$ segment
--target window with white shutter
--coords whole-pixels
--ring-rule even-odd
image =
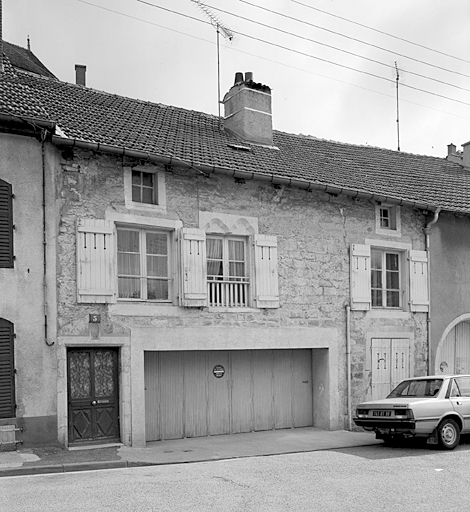
[[[114,303],[116,299],[115,286],[116,279],[115,264],[115,250],[114,223],[107,219],[78,219],[77,226],[77,286],[78,302],[85,303]]]
[[[428,262],[428,257],[426,251],[411,250],[409,255],[410,271],[410,307],[411,311],[420,312],[427,312],[429,309]]]
[[[5,319],[0,318],[0,419],[5,418],[11,418],[16,415],[15,392],[15,380],[14,357],[14,337],[13,324]]]
[[[0,179],[0,268],[13,268],[14,264],[13,251],[13,217],[12,194],[12,186],[8,183]]]
[[[256,285],[255,297],[256,301],[255,305],[259,308],[279,308],[278,269],[277,246],[277,237],[268,235],[255,235],[254,238],[255,267]]]

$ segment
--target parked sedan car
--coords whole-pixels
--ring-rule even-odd
[[[470,433],[470,375],[436,375],[422,377],[410,378],[403,381],[384,399],[365,402],[357,405],[354,422],[366,430],[374,431],[377,439],[381,439],[389,443],[400,437],[426,437],[429,444],[437,444],[444,449],[453,450],[459,443],[461,434]]]

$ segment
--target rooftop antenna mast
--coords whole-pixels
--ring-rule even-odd
[[[212,11],[209,7],[199,0],[191,0],[205,15],[209,20],[212,26],[216,29],[217,37],[217,62],[218,84],[218,109],[219,125],[221,116],[220,111],[220,106],[221,102],[220,95],[220,46],[219,35],[222,34],[222,36],[230,41],[234,40],[235,34],[231,30],[224,25],[221,21]]]
[[[398,147],[398,151],[400,151],[400,142],[399,121],[399,72],[398,68],[397,61],[395,61],[396,79],[396,90],[397,110],[397,117],[396,121],[397,123],[397,133]]]

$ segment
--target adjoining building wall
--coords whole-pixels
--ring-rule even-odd
[[[13,268],[0,268],[0,317],[12,323],[14,331],[14,360],[15,368],[16,414],[11,418],[0,419],[0,425],[13,424],[23,432],[17,432],[16,439],[24,442],[23,446],[57,443],[56,377],[55,339],[56,335],[56,270],[55,266],[56,236],[56,217],[54,208],[55,186],[51,171],[55,166],[53,161],[55,153],[50,147],[45,147],[46,157],[45,164],[46,218],[44,219],[43,196],[43,164],[41,143],[30,137],[0,134],[0,178],[11,184],[13,196],[13,236],[14,258]],[[44,249],[47,255],[46,278],[45,282]],[[46,237],[44,241],[44,221],[46,226]],[[47,321],[47,341],[44,335]]]
[[[470,227],[469,219],[465,217],[460,217],[447,213],[441,213],[437,222],[433,227],[430,238],[431,252],[431,328],[430,373],[465,373],[470,372],[470,362],[464,354],[470,346],[470,339],[464,325],[470,321],[470,260],[468,256],[470,249],[468,234]],[[450,354],[440,353],[448,349],[452,350]],[[455,353],[455,344],[460,355]],[[454,348],[449,347],[454,344]]]
[[[253,181],[242,181],[216,174],[207,177],[193,170],[168,169],[148,163],[77,150],[74,154],[65,152],[56,171],[60,220],[58,233],[59,393],[59,439],[67,444],[67,394],[66,355],[68,346],[90,347],[119,346],[121,362],[121,441],[136,446],[145,446],[145,353],[235,351],[312,349],[312,366],[313,426],[330,429],[347,428],[348,410],[347,398],[346,307],[350,302],[350,247],[352,243],[387,245],[404,253],[411,249],[424,250],[423,216],[414,210],[402,208],[400,234],[390,236],[377,229],[376,206],[371,202]],[[129,225],[160,226],[177,231],[180,227],[201,228],[198,222],[208,214],[222,218],[255,219],[260,233],[277,237],[278,247],[279,308],[246,308],[180,307],[176,298],[173,304],[132,303],[118,300],[116,304],[77,304],[76,247],[77,219],[96,218]],[[425,373],[426,358],[426,313],[411,313],[405,303],[403,311],[351,311],[351,352],[352,394],[354,403],[368,397],[371,385],[371,348],[378,338],[408,341],[411,375]],[[159,208],[137,207],[126,200],[125,177],[131,167],[140,166],[151,172],[158,171],[164,175],[165,205]],[[180,259],[174,251],[174,280],[181,280]],[[99,328],[90,324],[90,315],[100,315]]]

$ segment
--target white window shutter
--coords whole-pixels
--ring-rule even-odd
[[[371,251],[369,245],[359,244],[351,244],[351,251],[350,260],[351,264],[351,310],[370,310],[371,306]]]
[[[256,307],[261,308],[279,308],[278,272],[277,241],[277,236],[261,235],[254,235],[255,262],[256,288]]]
[[[114,226],[113,222],[101,219],[92,219],[85,218],[77,220],[77,286],[78,302],[85,303],[114,303],[116,299],[115,286],[116,281],[115,266],[115,247]]]
[[[206,236],[203,230],[195,228],[182,228],[180,236],[181,246],[182,270],[182,288],[181,305],[188,307],[198,307],[207,306],[207,270],[206,247]]]
[[[428,265],[428,257],[426,251],[411,250],[409,255],[410,269],[410,310],[416,312],[427,312],[429,308]]]

